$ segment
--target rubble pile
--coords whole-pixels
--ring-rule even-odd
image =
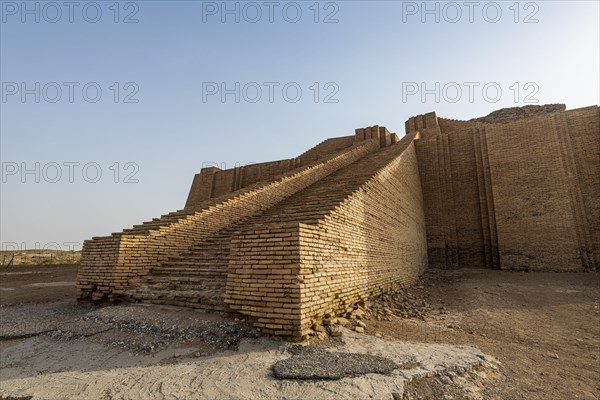
[[[370,300],[358,303],[350,311],[345,314],[336,316],[329,314],[325,314],[321,321],[313,325],[310,335],[319,339],[325,339],[327,336],[338,337],[342,335],[341,326],[363,334],[371,321],[390,321],[395,318],[425,320],[427,316],[431,311],[430,303],[424,285],[419,285],[414,287],[400,290],[394,292],[383,294]]]

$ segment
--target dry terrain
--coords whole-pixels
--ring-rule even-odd
[[[48,302],[63,299],[74,299],[76,294],[75,285],[75,281],[78,265],[64,264],[66,265],[28,266],[18,266],[7,268],[0,268],[0,306],[12,305],[20,303],[43,302]]]
[[[397,319],[378,321],[367,329],[367,333],[379,333],[395,339],[472,345],[501,362],[501,367],[494,377],[485,381],[484,398],[511,399],[600,399],[600,273],[535,273],[464,269],[456,271],[431,271],[423,285],[410,291],[415,293],[417,298],[424,298],[429,310],[423,319]],[[430,381],[417,388],[434,399],[439,381]]]
[[[31,249],[27,250],[4,250],[0,251],[0,268],[4,268],[8,266],[19,266],[52,265],[75,264],[79,263],[81,256],[81,251],[73,251],[46,249]]]
[[[364,326],[365,335],[346,329],[336,330],[341,336],[312,339],[308,348],[259,335],[242,321],[215,313],[209,314],[182,308],[136,305],[100,306],[74,302],[76,266],[37,266],[0,270],[0,399],[115,398],[305,398],[460,399],[600,399],[600,275],[596,273],[533,273],[467,269],[451,271],[430,270],[418,286],[364,304],[359,328]],[[274,378],[278,370],[283,379]]]

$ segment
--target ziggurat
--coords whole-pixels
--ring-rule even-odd
[[[402,139],[379,125],[356,130],[354,135],[328,139],[294,159],[263,163],[226,170],[206,168],[194,177],[185,208],[107,237],[96,237],[85,242],[77,281],[78,299],[136,301],[241,313],[266,333],[301,338],[326,314],[341,314],[353,309],[354,304],[389,290],[412,284],[427,267],[440,268],[487,267],[497,269],[580,271],[600,270],[600,113],[597,105],[568,111],[562,104],[500,110],[482,118],[465,121],[438,118],[433,112],[408,119]]]

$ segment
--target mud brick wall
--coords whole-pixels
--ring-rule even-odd
[[[491,182],[489,174],[489,165],[485,138],[481,137],[481,129],[473,124],[456,124],[464,129],[449,134],[443,133],[429,139],[420,139],[416,143],[426,214],[430,265],[441,268],[468,267],[498,267],[498,261],[493,204],[489,204],[491,197]]]
[[[193,208],[200,204],[206,200],[223,196],[258,182],[264,182],[291,171],[302,166],[296,159],[289,159],[270,162],[247,165],[225,170],[214,167],[203,168],[200,173],[195,175],[186,203],[185,208]]]
[[[424,205],[428,251],[428,258],[430,267],[441,268],[445,268],[448,257],[446,253],[446,244],[447,236],[444,231],[445,227],[454,226],[444,220],[448,214],[444,212],[444,206],[447,206],[447,202],[441,202],[446,197],[442,192],[445,175],[441,170],[441,161],[438,155],[443,153],[437,150],[441,145],[441,136],[432,140],[419,140],[415,142],[416,149],[419,162],[419,169]]]
[[[462,266],[481,267],[486,265],[485,259],[484,236],[481,223],[480,204],[481,199],[477,172],[482,169],[481,162],[477,155],[481,153],[473,136],[478,133],[474,128],[444,136],[447,140],[447,148],[450,155],[447,165],[450,170],[451,191],[454,202],[453,216],[455,231],[453,246],[455,250],[458,264]],[[457,157],[453,157],[454,154],[461,154]]]
[[[116,285],[122,285],[124,281],[118,281],[119,278],[114,276],[116,266],[120,264],[118,259],[119,255],[120,238],[117,236],[110,236],[106,237],[95,237],[91,240],[85,241],[80,266],[78,270],[77,281],[77,286],[78,298],[88,298],[94,300],[98,300],[104,297],[104,293],[110,293],[112,288]]]
[[[336,314],[344,312],[357,302],[390,289],[412,284],[427,266],[427,251],[424,216],[416,155],[412,138],[397,145],[398,156],[316,224],[295,223],[260,226],[241,232],[233,239],[225,300],[230,309],[252,317],[256,326],[269,334],[305,336],[313,323],[328,313]]]
[[[405,129],[406,133],[420,131],[420,132],[428,128],[434,128],[438,127],[438,120],[436,114],[433,112],[409,118],[405,123]]]
[[[577,225],[587,225],[589,231],[594,263],[596,270],[600,270],[600,107],[587,107],[581,109],[573,110],[564,114],[569,131],[570,144],[575,162],[574,166],[577,173],[575,181],[578,186],[582,199],[584,214],[584,219],[579,218]],[[589,256],[589,243],[585,249]]]
[[[84,242],[77,284],[78,298],[109,299],[121,296],[129,286],[137,284],[140,277],[146,275],[151,268],[166,260],[176,257],[193,245],[217,231],[241,219],[268,208],[287,197],[303,189],[335,171],[356,161],[380,148],[375,141],[366,141],[339,154],[296,171],[267,184],[259,185],[255,188],[238,194],[154,230],[129,233],[119,233],[107,238],[98,238]],[[110,243],[110,247],[102,247],[105,243]],[[104,257],[107,261],[99,261]]]
[[[306,333],[312,324],[322,318],[325,313],[337,314],[349,311],[355,303],[391,289],[411,285],[427,267],[427,249],[424,214],[417,160],[414,145],[411,140],[398,158],[379,172],[356,192],[336,208],[334,212],[316,225],[302,225],[300,231],[300,291],[302,299],[302,333]]]
[[[566,110],[566,104],[546,104],[544,105],[528,105],[520,107],[504,108],[493,112],[484,117],[476,118],[467,122],[480,122],[488,124],[513,122],[519,119],[562,111]]]
[[[491,125],[486,129],[501,262],[503,268],[526,268],[540,270],[578,270],[595,268],[598,264],[592,239],[592,231],[597,235],[598,225],[598,167],[600,160],[598,150],[598,109],[594,107],[588,109],[554,113],[547,116],[528,119],[523,123],[517,121],[502,125]]]
[[[353,140],[355,144],[359,143],[366,140],[375,139],[379,141],[381,147],[386,147],[397,142],[398,140],[396,133],[390,133],[387,128],[380,126],[376,125],[370,127],[355,129],[355,135]]]
[[[257,226],[247,230],[238,232],[232,240],[225,298],[225,302],[229,309],[250,316],[254,321],[254,325],[266,333],[286,336],[299,335],[301,328],[301,305],[304,300],[300,292],[300,223],[288,223],[286,224],[266,224]]]
[[[479,121],[460,121],[438,118],[439,134],[432,128],[433,118],[414,117],[407,121],[407,128],[428,131],[416,143],[425,209],[430,265],[443,268],[488,266],[493,268],[547,270],[581,270],[598,268],[598,233],[600,206],[600,142],[598,106],[562,112],[559,106],[541,108],[529,117],[507,122],[504,115],[502,123],[486,124]]]
[[[353,136],[327,139],[298,157],[294,158],[269,162],[256,163],[225,170],[215,167],[203,168],[199,174],[195,174],[185,207],[189,209],[196,207],[206,200],[223,196],[256,183],[270,180],[278,176],[308,165],[313,162],[325,158],[350,147],[353,143]]]
[[[483,124],[472,121],[466,121],[450,119],[443,118],[439,117],[437,120],[440,129],[440,133],[449,134],[464,131],[469,129],[481,127]]]

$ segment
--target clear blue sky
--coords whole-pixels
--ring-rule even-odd
[[[223,2],[177,1],[93,2],[76,2],[72,10],[62,2],[1,2],[0,60],[2,89],[0,125],[3,178],[1,200],[1,239],[3,246],[15,242],[31,248],[38,244],[76,242],[115,231],[183,207],[193,177],[204,164],[213,162],[227,166],[294,157],[328,137],[351,135],[355,128],[378,124],[402,134],[407,117],[431,111],[448,118],[470,119],[500,108],[526,104],[565,103],[570,108],[599,104],[599,2],[481,2],[471,11],[459,1],[460,9],[442,2],[426,4],[433,14],[423,14],[422,2],[341,1],[337,2],[286,2],[226,3],[229,10],[238,7],[239,15],[223,13]],[[235,103],[235,94],[209,94],[223,82],[231,90],[240,82],[240,102]],[[422,85],[434,92],[438,81],[440,98],[409,93]],[[22,167],[35,170],[39,162],[39,184],[34,173],[21,175]],[[472,103],[465,82],[475,82]],[[123,182],[130,171],[138,183]],[[98,181],[94,182],[97,167],[103,172]],[[61,167],[62,176],[56,180],[56,165]],[[269,84],[273,89],[273,102],[269,102]],[[294,103],[298,86],[303,94]],[[256,86],[261,87],[262,97],[257,97]],[[456,86],[462,89],[462,97],[457,97]],[[82,169],[87,163],[88,167],[84,180]],[[95,100],[97,87],[103,94]],[[287,84],[287,99],[281,90]],[[115,169],[121,171],[115,184]],[[69,165],[74,174],[69,182]],[[487,98],[481,90],[487,84]]]

